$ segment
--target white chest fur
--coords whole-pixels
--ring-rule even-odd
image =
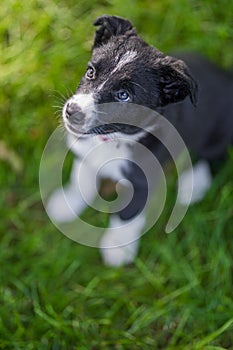
[[[130,147],[126,140],[120,138],[104,141],[98,136],[89,137],[84,139],[77,139],[73,136],[69,134],[67,138],[67,145],[79,158],[90,166],[100,177],[109,178],[116,180],[122,179],[122,169],[127,166],[127,160],[130,160]]]

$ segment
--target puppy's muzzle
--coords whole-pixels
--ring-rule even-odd
[[[81,107],[76,103],[72,102],[68,102],[66,106],[65,113],[66,118],[70,120],[70,121],[81,122],[85,118],[85,114],[82,111]]]

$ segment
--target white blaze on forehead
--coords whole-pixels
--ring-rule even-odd
[[[106,83],[106,82],[110,80],[112,75],[113,74],[121,69],[127,64],[131,62],[133,62],[137,55],[137,52],[132,50],[130,50],[121,56],[121,57],[119,61],[118,62],[119,57],[116,58],[116,61],[118,61],[116,64],[116,66],[111,72],[109,75],[108,79],[103,82],[98,88],[99,92],[101,90]]]
[[[117,64],[117,65],[113,71],[113,72],[120,69],[125,65],[131,62],[136,58],[137,54],[137,52],[132,50],[128,51],[122,56]]]

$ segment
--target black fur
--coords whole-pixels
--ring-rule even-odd
[[[137,104],[146,105],[151,108],[155,109],[165,105],[183,100],[186,96],[190,96],[192,103],[196,103],[197,86],[195,81],[192,77],[185,63],[172,57],[166,56],[155,48],[150,46],[142,39],[138,36],[129,21],[113,16],[102,16],[95,21],[95,25],[101,25],[97,31],[95,37],[91,62],[88,64],[96,71],[96,79],[88,81],[84,76],[78,88],[78,92],[81,89],[84,93],[88,93],[100,85],[109,75],[116,65],[116,57],[121,58],[128,50],[137,51],[138,55],[135,61],[127,65],[127,69],[115,75],[106,85],[100,95],[96,94],[96,98],[98,103],[114,102],[114,92],[122,88],[127,88],[132,95],[132,102]]]
[[[94,25],[96,26],[100,26],[100,27],[96,32],[94,41],[93,48],[106,44],[110,38],[114,36],[118,36],[127,34],[129,36],[135,36],[136,32],[133,28],[132,24],[127,20],[115,16],[111,16],[103,15],[95,20]]]
[[[130,98],[129,102],[146,106],[163,114],[176,128],[188,146],[190,150],[196,157],[210,161],[225,158],[228,146],[233,142],[233,79],[231,74],[225,72],[198,55],[182,55],[178,58],[165,55],[155,48],[150,46],[141,38],[137,34],[131,23],[127,20],[118,17],[105,15],[97,19],[94,24],[99,27],[95,35],[91,61],[88,65],[87,74],[83,76],[76,93],[93,93],[96,105],[104,103],[117,101],[117,93],[123,89],[128,92]],[[131,165],[125,173],[126,177],[135,185],[135,197],[128,207],[120,213],[121,219],[128,219],[136,215],[143,207],[147,196],[145,179],[138,169]],[[163,162],[168,158],[168,154],[164,146],[150,134],[145,134],[140,142],[144,144]],[[127,51],[136,51],[137,55],[133,61],[129,63],[122,69],[112,73],[117,64]],[[121,131],[127,133],[133,129],[122,128]],[[106,129],[102,128],[102,133],[107,133]],[[199,88],[198,99],[197,96],[197,84]],[[84,121],[80,121],[81,128]],[[102,85],[101,90],[97,89]],[[112,132],[116,131],[113,127]]]
[[[165,55],[155,48],[150,46],[141,38],[137,34],[131,23],[127,20],[114,16],[103,15],[97,19],[94,24],[100,26],[95,35],[91,64],[95,70],[97,76],[95,80],[87,80],[84,75],[76,92],[88,93],[95,90],[109,75],[116,65],[116,57],[121,58],[128,50],[137,51],[138,55],[134,61],[128,64],[127,68],[113,75],[100,92],[95,93],[96,103],[115,102],[115,93],[122,88],[128,89],[132,97],[131,103],[144,105],[155,110],[161,111],[177,128],[191,149],[199,157],[210,159],[223,156],[226,152],[228,145],[233,141],[233,78],[231,73],[223,71],[199,55],[192,54],[180,55],[178,59]],[[198,101],[197,103],[197,84],[199,88]],[[191,103],[185,98],[189,95]]]

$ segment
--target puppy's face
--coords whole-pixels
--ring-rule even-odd
[[[137,35],[130,22],[121,18],[112,16],[102,16],[96,20],[94,24],[100,26],[96,33],[93,48],[92,57],[87,66],[86,72],[82,78],[77,90],[73,96],[67,101],[63,109],[63,118],[66,128],[75,135],[104,134],[106,135],[118,132],[130,135],[140,133],[141,129],[125,123],[111,123],[111,114],[106,124],[101,124],[100,109],[99,107],[103,104],[117,102],[124,105],[131,103],[148,107],[155,110],[168,104],[180,101],[189,96],[192,102],[195,103],[196,85],[188,70],[184,62],[165,55],[156,49],[148,45]],[[114,103],[114,109],[121,105]]]

